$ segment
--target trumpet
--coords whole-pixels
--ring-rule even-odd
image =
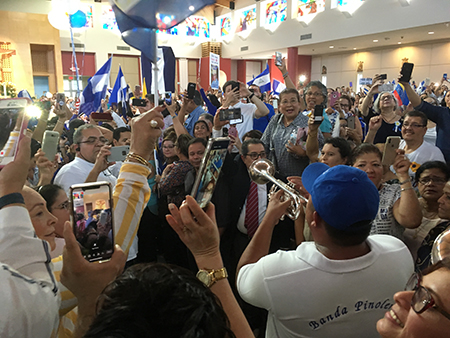
[[[282,201],[289,199],[293,199],[292,200],[291,204],[287,210],[286,215],[293,220],[297,219],[300,213],[301,209],[301,200],[309,201],[304,197],[295,189],[291,183],[287,184],[276,178],[274,176],[275,169],[273,163],[267,159],[262,158],[255,161],[249,166],[249,171],[251,179],[257,184],[265,184],[272,181],[273,185],[269,192],[269,199],[280,188],[285,192],[282,198]],[[283,220],[285,215],[280,218]]]

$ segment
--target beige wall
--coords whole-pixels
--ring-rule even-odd
[[[312,61],[312,80],[321,80],[321,73],[322,65],[327,66],[327,86],[333,87],[347,85],[351,80],[355,85],[357,76],[357,65],[359,61],[364,61],[364,66],[363,77],[372,77],[377,73],[387,73],[387,79],[391,81],[396,78],[401,68],[403,58],[409,58],[408,62],[415,63],[412,80],[418,83],[428,77],[434,82],[441,80],[443,73],[450,73],[450,42],[437,42],[439,43],[422,44],[414,46],[381,49],[355,53],[336,54],[319,56],[313,56]]]
[[[13,78],[13,82],[16,86],[18,91],[22,89],[27,89],[30,93],[34,93],[33,77],[30,44],[45,45],[54,45],[54,63],[56,74],[53,81],[49,77],[49,88],[51,92],[63,91],[63,81],[59,31],[51,26],[46,15],[42,14],[38,14],[14,12],[0,11],[0,41],[11,42],[11,49],[16,50],[16,55],[12,56]]]

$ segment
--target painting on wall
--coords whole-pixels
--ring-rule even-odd
[[[252,30],[256,28],[256,6],[250,6],[240,11],[235,13],[235,20],[237,24],[236,27],[236,31],[237,33],[242,32],[244,32]]]
[[[278,0],[274,1],[268,1],[262,4],[262,8],[264,15],[264,22],[263,20],[265,26],[276,25],[286,20],[287,4],[287,0]]]

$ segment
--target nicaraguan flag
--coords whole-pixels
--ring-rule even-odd
[[[105,98],[109,81],[110,71],[112,58],[109,58],[107,62],[95,73],[95,75],[88,80],[88,84],[85,88],[80,96],[80,100],[79,115],[84,113],[87,117],[93,112],[97,112],[101,106],[101,100]]]
[[[182,22],[187,18],[200,10],[205,6],[214,4],[216,0],[114,0],[110,0],[114,11],[117,23],[123,39],[126,43],[142,52],[149,59],[153,62],[156,62],[156,55],[154,55],[154,48],[157,42],[156,37],[156,29],[161,29],[166,30],[171,28]]]
[[[122,71],[120,65],[119,67],[119,71],[113,88],[111,94],[109,101],[111,104],[114,103],[121,104],[122,108],[122,115],[126,116],[127,109],[126,105],[127,97],[128,99],[128,94],[127,92],[128,86],[126,82]]]
[[[409,100],[404,87],[402,84],[398,83],[394,89],[393,94],[397,99],[399,105],[405,105],[405,106],[409,104]]]
[[[273,84],[272,86],[274,95],[280,96],[278,95],[286,88],[285,84],[275,79],[273,80]]]
[[[267,63],[265,70],[251,81],[247,82],[248,87],[249,86],[253,84],[259,86],[260,88],[261,93],[268,92],[272,91],[271,90],[271,85],[269,67]]]
[[[20,98],[21,97],[30,99],[32,102],[33,100],[31,96],[27,90],[25,89],[24,89],[20,91],[17,96],[18,97]]]
[[[175,56],[171,47],[161,46],[163,47],[158,47],[157,56],[158,78],[158,90],[160,93],[165,92],[175,92],[175,77],[176,61]],[[154,93],[154,89],[152,85],[152,64],[150,59],[148,59],[142,52],[141,59],[141,65],[144,82],[146,86],[147,93]]]
[[[426,88],[425,81],[422,81],[419,85],[416,90],[416,92],[420,95],[424,92]]]

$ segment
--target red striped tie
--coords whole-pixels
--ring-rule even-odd
[[[252,238],[259,224],[258,205],[258,193],[257,184],[252,181],[250,187],[247,199],[245,213],[245,223],[247,230],[248,238]]]

